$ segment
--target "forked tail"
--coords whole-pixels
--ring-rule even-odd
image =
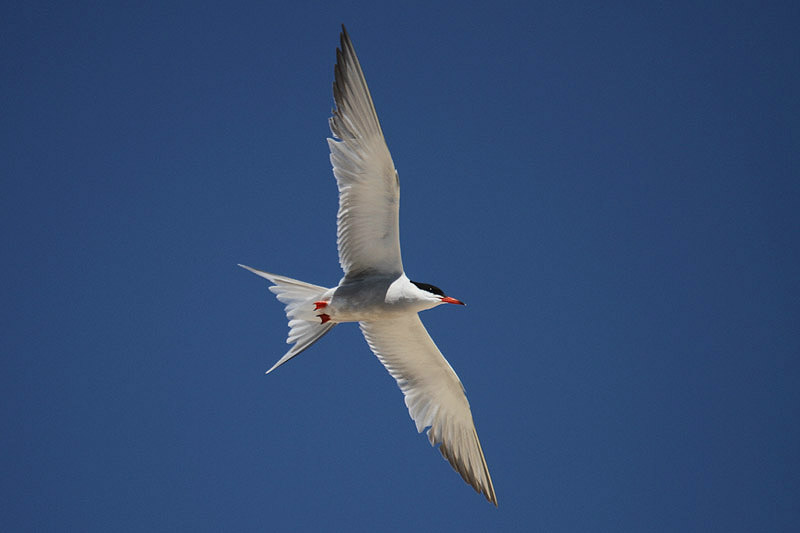
[[[289,321],[290,331],[286,343],[295,345],[268,370],[267,374],[308,348],[328,332],[336,324],[332,322],[321,323],[321,319],[315,312],[315,302],[322,300],[324,295],[330,289],[262,271],[240,264],[239,266],[248,270],[268,280],[274,284],[268,289],[275,294],[278,300],[285,304],[285,312]]]

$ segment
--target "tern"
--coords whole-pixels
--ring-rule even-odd
[[[444,304],[465,305],[432,284],[411,281],[404,272],[399,241],[399,178],[385,140],[361,67],[346,28],[342,26],[333,83],[335,106],[328,124],[335,139],[328,138],[330,157],[339,193],[337,236],[339,260],[344,275],[336,288],[328,288],[239,265],[271,282],[270,289],[284,305],[290,329],[286,342],[294,345],[266,373],[271,372],[308,348],[340,322],[357,322],[370,348],[396,381],[404,395],[406,405],[419,433],[425,430],[432,446],[439,444],[441,453],[466,482],[496,506],[497,500],[485,458],[461,382],[424,327],[417,313]]]

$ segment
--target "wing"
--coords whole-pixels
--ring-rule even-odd
[[[331,160],[339,191],[339,209],[337,219],[337,236],[340,264],[346,276],[355,277],[368,272],[375,272],[399,274],[403,272],[399,241],[399,185],[397,173],[383,135],[362,70],[349,37],[343,25],[341,37],[341,49],[337,49],[337,59],[333,89],[336,107],[329,121],[332,134],[340,140],[328,139]]]
[[[497,499],[462,384],[427,332],[417,314],[373,322],[361,322],[360,327],[370,347],[397,382],[404,394],[406,404],[419,432],[430,426],[427,433],[432,446],[441,442],[440,451],[462,478],[491,502],[497,505]]]

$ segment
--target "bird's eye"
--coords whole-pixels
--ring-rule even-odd
[[[433,285],[425,283],[412,281],[411,282],[420,289],[435,295],[444,297],[445,295],[443,291],[437,287]]]

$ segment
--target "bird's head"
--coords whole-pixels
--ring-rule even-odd
[[[431,303],[431,307],[444,303],[456,304],[461,305],[465,305],[464,303],[454,298],[445,295],[441,289],[433,285],[414,281],[410,282],[419,289],[420,294],[419,295],[420,298]]]

